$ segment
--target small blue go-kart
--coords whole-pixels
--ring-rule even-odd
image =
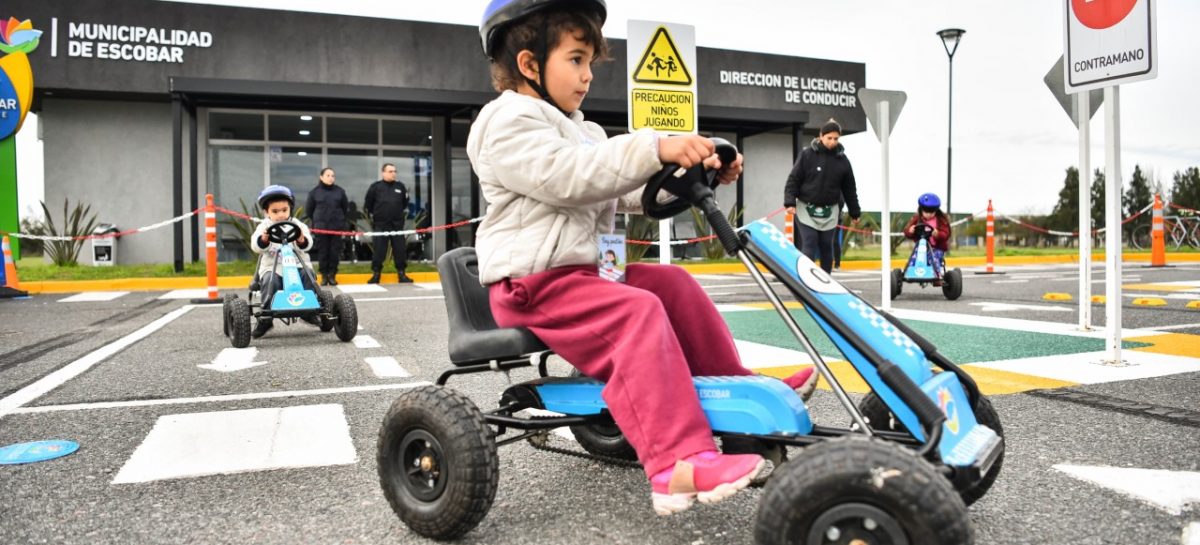
[[[916,229],[918,238],[905,268],[891,270],[891,298],[894,299],[899,296],[905,283],[915,283],[924,288],[931,284],[936,287],[940,286],[947,300],[956,300],[961,296],[963,287],[961,270],[957,268],[947,271],[943,254],[932,252],[931,241],[933,227],[919,223]]]
[[[340,341],[349,342],[357,335],[357,315],[355,303],[352,298],[344,294],[333,296],[327,291],[318,288],[312,270],[304,266],[301,260],[296,256],[293,244],[303,234],[298,225],[291,221],[273,223],[266,230],[269,241],[281,245],[272,270],[282,278],[282,285],[273,295],[268,309],[258,302],[262,288],[257,276],[252,280],[246,300],[234,294],[227,294],[223,300],[223,312],[224,332],[235,348],[248,347],[251,337],[252,319],[279,319],[282,323],[290,325],[301,319],[316,321],[322,333],[334,330]],[[307,276],[314,290],[305,287],[301,275]]]
[[[727,251],[738,256],[786,326],[804,348],[852,421],[848,427],[815,425],[800,397],[780,381],[769,377],[695,377],[700,402],[724,452],[758,453],[773,463],[774,470],[759,479],[764,487],[753,535],[759,544],[956,544],[973,542],[966,506],[984,495],[1000,472],[1004,449],[1000,419],[971,377],[897,319],[880,312],[833,279],[788,242],[783,232],[761,220],[739,232],[731,227],[713,198],[714,174],[698,166],[685,171],[670,164],[648,183],[641,199],[647,216],[665,219],[694,206],[703,211]],[[622,464],[636,464],[637,456],[605,408],[601,382],[581,376],[551,376],[547,367],[550,351],[524,328],[498,328],[490,311],[487,289],[480,285],[474,248],[458,248],[438,260],[450,326],[449,355],[454,366],[440,375],[435,384],[405,392],[392,403],[379,432],[377,462],[382,491],[399,518],[419,535],[444,540],[460,537],[478,525],[493,504],[498,482],[498,446],[524,440],[538,448]],[[872,390],[856,405],[755,264],[760,262],[794,295]],[[465,396],[444,386],[452,375],[497,371],[537,365],[539,378],[507,387],[496,408],[484,412]],[[550,445],[549,431],[568,426],[584,452]],[[734,146],[715,138],[724,164],[737,157]],[[663,189],[679,199],[660,205],[656,198]]]

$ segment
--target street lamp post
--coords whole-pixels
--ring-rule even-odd
[[[941,39],[949,59],[948,125],[947,164],[947,187],[946,198],[947,214],[952,216],[951,201],[952,176],[951,172],[952,156],[951,146],[952,134],[953,58],[961,38],[966,30],[955,28],[946,28],[936,33]]]

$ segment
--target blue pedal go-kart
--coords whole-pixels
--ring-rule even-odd
[[[891,298],[895,299],[901,292],[905,283],[915,283],[924,288],[931,284],[942,288],[943,294],[948,300],[956,300],[961,296],[963,289],[961,269],[946,270],[944,255],[936,255],[931,249],[931,239],[934,228],[920,223],[916,230],[918,238],[905,268],[891,270]]]
[[[265,230],[269,240],[281,246],[272,269],[282,277],[282,286],[274,292],[269,309],[258,303],[261,287],[257,276],[252,280],[246,300],[234,294],[227,294],[223,300],[223,312],[224,332],[235,348],[248,347],[251,337],[252,319],[279,319],[282,323],[290,325],[303,318],[316,319],[322,332],[333,330],[341,341],[350,342],[357,334],[357,315],[355,303],[352,298],[344,294],[333,296],[327,291],[316,288],[312,290],[306,288],[300,276],[305,274],[314,288],[317,284],[311,270],[304,266],[295,253],[293,245],[302,233],[298,225],[290,221],[283,221],[270,226]]]
[[[739,257],[790,332],[802,345],[852,421],[848,427],[815,425],[800,397],[780,381],[769,377],[697,377],[693,380],[706,415],[725,452],[757,452],[773,463],[755,518],[754,539],[759,544],[953,544],[973,542],[966,506],[983,496],[1000,472],[1004,449],[1000,418],[969,376],[901,322],[882,313],[838,283],[797,250],[777,228],[761,220],[738,232],[731,227],[713,199],[713,177],[699,166],[685,171],[669,165],[648,183],[643,195],[644,212],[652,218],[668,218],[694,205],[703,211],[728,252]],[[527,439],[535,448],[566,452],[548,444],[550,429],[568,426],[584,451],[572,453],[627,465],[637,457],[607,412],[601,393],[604,384],[590,378],[549,376],[547,348],[525,328],[498,328],[490,312],[487,289],[480,286],[475,250],[461,247],[442,256],[438,261],[450,325],[449,356],[454,366],[440,375],[435,384],[405,392],[392,403],[379,430],[377,460],[382,491],[399,518],[418,535],[444,540],[458,538],[477,526],[491,507],[499,483],[497,447]],[[794,295],[872,390],[857,406],[754,263],[761,263]],[[445,386],[450,377],[461,374],[509,370],[536,365],[540,377],[507,387],[497,408],[483,411],[465,396]],[[734,146],[714,138],[724,163],[737,156]],[[655,199],[661,189],[679,197],[661,206]],[[562,416],[520,415],[527,409],[548,410]]]

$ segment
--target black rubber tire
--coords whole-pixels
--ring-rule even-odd
[[[244,348],[249,346],[251,338],[251,320],[252,322],[251,310],[247,301],[237,298],[235,298],[229,301],[229,318],[230,338],[232,346],[236,348]]]
[[[351,297],[345,294],[338,294],[333,301],[333,313],[336,322],[334,328],[336,334],[339,339],[344,342],[349,342],[356,336],[358,323],[355,303]]]
[[[615,424],[602,424],[570,426],[570,431],[583,449],[593,455],[610,457],[622,460],[633,461],[639,461],[636,451],[623,435],[620,429]]]
[[[944,296],[951,301],[956,300],[961,296],[963,289],[963,283],[961,270],[956,268],[946,272],[943,278],[943,284],[942,288]]]
[[[869,421],[873,429],[889,431],[908,431],[902,423],[895,419],[890,411],[878,396],[873,392],[867,394],[861,401],[859,406],[860,410]],[[971,505],[984,496],[994,483],[1000,473],[1004,457],[1003,450],[988,472],[978,483],[964,490],[959,491],[961,497],[966,505]],[[989,399],[982,395],[974,412],[976,421],[993,430],[999,437],[1004,438],[1003,427],[999,416]]]
[[[579,444],[588,453],[599,456],[605,456],[628,461],[638,461],[638,457],[634,448],[629,443],[615,423],[609,424],[581,425],[570,426],[569,429]],[[584,375],[577,369],[572,369],[570,377],[580,377]]]
[[[840,544],[856,539],[875,544],[948,545],[971,544],[973,537],[967,509],[949,481],[931,464],[906,448],[883,440],[858,436],[847,436],[814,444],[780,467],[766,486],[756,514],[755,543],[762,545],[792,544],[815,545],[826,543],[826,533],[833,525],[839,528]],[[867,525],[866,518],[841,519],[837,514],[846,510],[869,513],[874,524]]]
[[[392,403],[379,432],[377,459],[379,479],[385,496],[393,510],[408,527],[420,535],[437,540],[450,540],[460,537],[476,527],[486,515],[494,500],[498,484],[498,458],[494,435],[480,410],[466,397],[452,390],[436,386],[426,386],[403,393]],[[418,466],[426,460],[430,461],[428,469]]]
[[[323,332],[329,332],[334,328],[335,324],[333,317],[333,295],[327,290],[317,289],[317,295],[322,314],[319,318],[319,329]]]
[[[225,337],[229,338],[231,333],[230,328],[231,315],[230,310],[230,301],[238,297],[234,294],[224,294],[222,297],[222,307],[223,329],[223,333]]]
[[[901,294],[903,286],[903,269],[893,269],[891,273],[891,298],[894,299]]]

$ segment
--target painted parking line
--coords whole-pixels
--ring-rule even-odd
[[[369,293],[386,293],[387,289],[377,284],[345,285],[338,284],[337,288],[340,292],[346,294]]]
[[[413,376],[405,369],[392,357],[387,356],[385,357],[369,357],[365,358],[365,362],[370,366],[374,374],[380,378],[405,378]]]
[[[358,335],[354,337],[353,342],[357,348],[367,349],[368,348],[380,348],[381,344],[371,336],[367,335]]]
[[[113,484],[143,483],[151,481],[279,469],[354,464],[357,458],[342,405],[327,404],[281,408],[264,408],[215,412],[167,415],[159,417],[153,428],[114,478]]]
[[[0,400],[0,419],[83,373],[129,346],[157,331],[195,307],[191,305],[185,305],[125,336],[96,350]]]
[[[345,394],[415,388],[433,384],[424,380],[419,382],[399,383],[306,390],[280,391],[181,398],[117,401],[24,407],[13,410],[11,414],[28,414],[87,410],[115,409],[173,405],[185,405],[207,403],[217,403],[269,399],[282,399],[315,396]]]
[[[95,292],[85,292],[81,293],[61,299],[57,302],[99,302],[110,301],[131,293],[127,291],[97,291]]]
[[[168,292],[156,298],[160,300],[180,300],[205,299],[209,296],[206,288],[200,288],[198,289],[179,289]]]
[[[1125,366],[1113,366],[1100,364],[1108,356],[1106,351],[1088,352],[975,363],[973,366],[1084,384],[1094,384],[1156,377],[1200,371],[1200,359],[1196,358],[1132,350],[1122,350],[1122,357],[1130,364]]]

